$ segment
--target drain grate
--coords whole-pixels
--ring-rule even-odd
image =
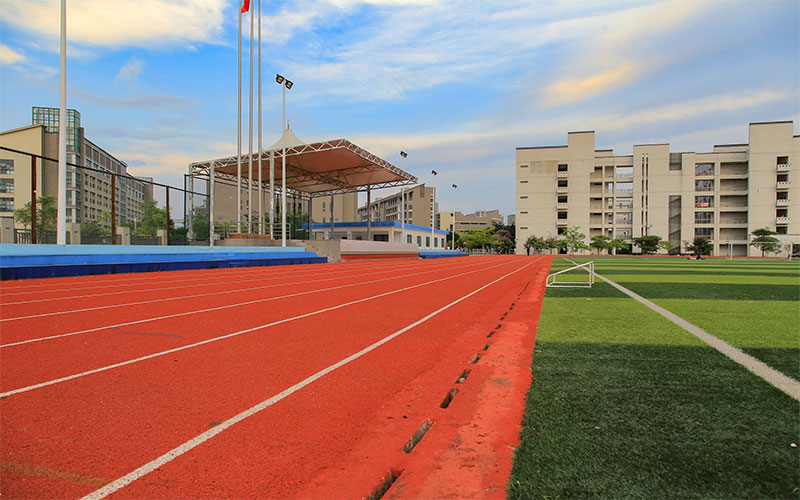
[[[430,420],[427,420],[420,425],[420,427],[414,433],[406,444],[404,445],[403,450],[406,453],[410,453],[415,447],[427,432],[432,426],[434,422]]]
[[[391,487],[394,482],[398,479],[402,471],[397,471],[389,470],[381,479],[379,483],[366,498],[366,500],[378,500],[382,498]]]
[[[448,408],[453,399],[458,392],[458,390],[456,389],[450,389],[447,393],[445,397],[440,405],[440,408],[444,409]]]

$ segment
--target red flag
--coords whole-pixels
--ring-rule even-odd
[[[241,13],[249,12],[250,0],[244,0],[243,4],[241,8]]]

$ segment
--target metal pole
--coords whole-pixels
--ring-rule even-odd
[[[258,206],[259,222],[258,234],[264,234],[263,188],[262,171],[262,79],[262,59],[261,50],[262,46],[261,37],[261,0],[258,0],[258,184],[259,202]]]
[[[61,0],[60,67],[60,97],[59,120],[59,131],[58,146],[59,150],[58,159],[58,194],[57,198],[58,202],[57,213],[57,244],[62,245],[66,245],[66,195],[67,191],[66,172],[67,168],[66,147],[67,134],[66,101],[66,0]],[[31,203],[36,204],[35,199]]]
[[[32,244],[37,244],[36,224],[37,222],[37,186],[36,157],[31,156],[31,234],[32,238],[31,240]]]
[[[371,186],[367,184],[367,236],[368,241],[371,241]]]
[[[209,246],[214,246],[214,235],[215,213],[215,205],[214,201],[215,191],[214,187],[215,183],[214,181],[215,171],[215,163],[212,159],[210,163],[209,196]]]
[[[237,217],[236,224],[237,232],[241,232],[241,81],[242,77],[241,51],[241,27],[242,15],[238,0],[236,3],[238,19],[238,62],[237,111]]]
[[[331,235],[331,239],[333,239],[333,233],[335,228],[334,221],[334,195],[332,194],[330,198],[330,215],[331,219],[330,221]]]
[[[254,78],[253,69],[254,47],[254,20],[253,9],[249,9],[250,15],[250,59],[249,82],[249,145],[248,176],[247,180],[248,188],[248,234],[251,234],[253,225],[252,216],[252,171],[253,149],[253,86]]]
[[[116,175],[111,174],[111,244],[114,245],[115,243],[116,227]]]
[[[285,138],[286,124],[286,100],[285,95],[286,85],[285,81],[280,85],[282,86],[283,102],[282,129],[282,135],[281,137],[283,149],[282,156],[282,208],[281,218],[282,230],[282,247],[286,247],[286,214],[287,204],[286,181],[286,142]]]
[[[170,244],[170,210],[169,189],[169,185],[166,188],[166,242],[168,247]]]
[[[269,225],[268,223],[270,239],[274,239],[274,231],[273,227],[274,221],[274,208],[275,203],[274,182],[274,150],[270,150],[270,154],[269,163],[270,167],[269,202]]]
[[[432,171],[433,176],[432,179],[432,206],[431,211],[432,209],[431,230],[431,240],[429,248],[433,248],[434,242],[434,232],[436,209],[436,203],[435,182],[436,172]]]
[[[452,223],[452,250],[455,250],[455,242],[456,220],[456,195],[457,185],[453,184],[454,192],[454,199]]]

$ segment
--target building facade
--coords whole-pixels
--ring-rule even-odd
[[[628,240],[645,235],[658,235],[682,252],[695,237],[705,237],[713,242],[713,255],[760,255],[760,251],[749,245],[752,231],[765,227],[775,231],[783,243],[800,243],[800,136],[793,135],[793,122],[750,123],[748,144],[717,145],[710,153],[670,152],[668,144],[633,145],[633,155],[617,156],[610,150],[596,150],[594,132],[570,132],[566,146],[522,147],[516,149],[516,207],[517,253],[524,253],[524,243],[528,237],[557,235],[567,227],[576,226],[589,238],[599,235]]]
[[[503,224],[503,217],[498,210],[491,210],[487,211],[479,211],[469,214],[463,214],[457,211],[455,213],[455,232],[474,231],[478,231],[483,229],[492,227],[496,224]],[[440,229],[448,231],[453,231],[453,212],[442,212],[440,218]]]
[[[115,183],[116,212],[119,224],[143,219],[143,203],[152,199],[152,186],[128,176],[126,164],[104,150],[93,142],[85,138],[78,111],[71,109],[67,111],[67,161],[66,222],[71,223],[90,222],[100,220],[103,212],[111,212],[111,173],[120,174]],[[0,145],[50,158],[58,158],[59,108],[34,107],[32,113],[33,125],[0,133]],[[31,158],[26,155],[0,150],[0,217],[13,217],[13,211],[31,202]],[[58,162],[36,160],[37,196],[58,196]],[[98,172],[68,165],[72,163],[107,172]]]
[[[371,201],[369,208],[365,205],[358,209],[359,222],[367,222],[367,213],[371,213],[371,221],[395,221],[429,228],[434,226],[438,217],[438,202],[436,202],[436,215],[432,208],[434,204],[435,188],[425,186],[425,183],[409,188],[405,188],[398,192],[388,196]],[[405,196],[405,211],[404,222],[401,218],[402,197]]]

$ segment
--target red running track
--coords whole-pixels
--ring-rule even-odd
[[[494,256],[469,258],[172,272],[21,281],[2,285],[0,292],[0,492],[4,498],[310,498],[363,497],[394,481],[386,496],[433,496],[459,490],[459,496],[504,496],[503,481],[510,470],[510,454],[502,449],[514,445],[529,380],[528,366],[549,257]],[[474,471],[459,479],[459,443],[474,438],[491,444],[481,457],[493,456],[476,484]],[[424,421],[433,425],[410,454],[401,449]],[[442,397],[458,390],[448,405]]]

